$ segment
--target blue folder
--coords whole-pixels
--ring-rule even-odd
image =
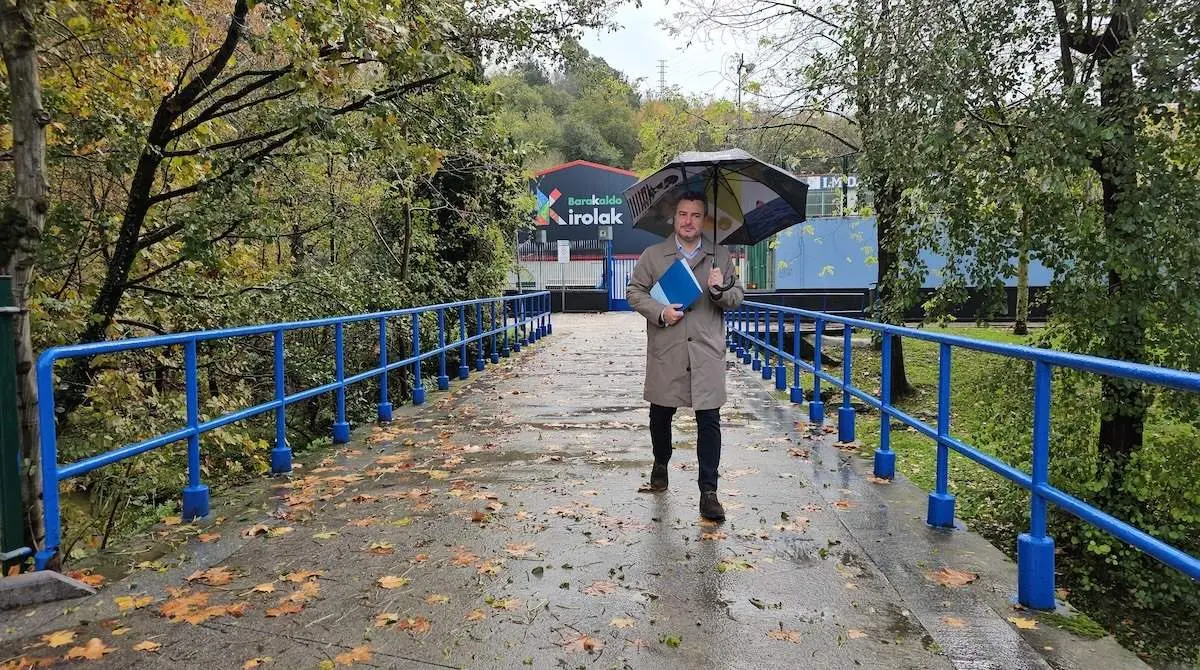
[[[663,274],[655,284],[650,292],[651,297],[663,305],[678,304],[689,307],[702,297],[703,289],[688,264],[682,259],[677,259]]]

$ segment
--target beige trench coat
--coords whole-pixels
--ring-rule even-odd
[[[678,259],[684,257],[678,252],[676,239],[673,234],[663,242],[647,248],[640,256],[627,287],[627,298],[631,307],[647,319],[647,351],[644,399],[650,403],[670,407],[691,407],[695,409],[717,409],[726,402],[725,374],[725,338],[724,311],[740,307],[745,294],[740,279],[717,300],[707,289],[707,278],[712,266],[713,246],[711,240],[704,238],[701,252],[689,262],[705,293],[675,326],[660,326],[659,317],[664,307],[650,296],[650,291],[659,277]],[[735,270],[727,247],[716,246],[716,261],[726,278],[734,275]]]

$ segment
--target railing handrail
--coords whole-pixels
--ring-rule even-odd
[[[1091,355],[1066,352],[1029,346],[986,341],[955,335],[936,333],[925,330],[833,315],[828,313],[750,301],[745,301],[744,306],[771,309],[827,322],[833,322],[873,331],[1013,357],[1034,362],[1041,361],[1055,366],[1145,382],[1184,391],[1200,391],[1200,373],[1186,371],[1132,362],[1118,361]]]
[[[336,394],[334,443],[345,443],[351,433],[345,414],[345,387],[378,377],[380,381],[379,420],[390,421],[392,408],[388,392],[387,373],[412,365],[415,375],[412,397],[413,404],[423,404],[425,394],[420,365],[429,358],[440,357],[438,388],[450,388],[446,367],[447,352],[459,350],[459,379],[469,376],[468,346],[476,345],[475,370],[482,371],[485,365],[485,346],[490,338],[492,363],[497,363],[501,353],[498,342],[503,333],[503,356],[509,356],[509,330],[514,331],[513,352],[551,333],[549,291],[533,291],[500,296],[325,318],[149,336],[119,340],[55,346],[40,352],[36,367],[39,401],[40,456],[45,514],[45,546],[35,555],[36,568],[43,569],[56,558],[61,535],[58,485],[62,481],[163,446],[186,440],[188,444],[188,484],[183,491],[183,517],[188,520],[209,514],[208,488],[200,482],[200,436],[204,433],[274,410],[276,415],[276,443],[271,455],[271,468],[274,475],[291,471],[291,448],[287,445],[284,412],[289,404],[332,392]],[[68,359],[181,345],[184,349],[186,417],[183,427],[68,464],[58,464],[56,413],[54,405],[54,365]],[[275,384],[275,399],[200,421],[198,402],[197,345],[202,342],[270,334],[274,339],[273,355]],[[284,384],[285,362],[284,334],[293,331],[334,326],[334,381],[287,394]],[[344,325],[369,321],[378,325],[379,367],[346,376],[344,369]],[[387,320],[412,316],[412,348],[409,356],[401,360],[388,360]],[[420,347],[421,316],[436,312],[438,319],[438,347],[425,351]],[[459,313],[458,340],[447,342],[446,312],[455,310]],[[475,334],[468,333],[468,309],[474,306]],[[490,328],[485,329],[484,305],[490,305]],[[511,322],[507,309],[513,305]],[[498,320],[496,305],[502,306]]]
[[[842,406],[838,413],[838,441],[853,442],[855,411],[849,400],[854,396],[887,417],[895,418],[935,441],[938,450],[935,490],[929,497],[928,524],[935,527],[954,527],[954,496],[948,492],[949,465],[948,454],[951,449],[1031,492],[1030,531],[1018,537],[1018,601],[1033,609],[1054,609],[1054,540],[1046,534],[1046,504],[1053,504],[1089,524],[1120,539],[1195,580],[1200,580],[1200,559],[1189,554],[1057,488],[1049,482],[1051,383],[1054,366],[1146,382],[1185,391],[1200,391],[1200,373],[1025,346],[984,341],[767,303],[747,301],[738,309],[726,313],[729,347],[768,379],[774,374],[777,390],[786,388],[784,359],[795,365],[791,401],[804,402],[804,392],[799,386],[801,369],[813,376],[813,392],[809,407],[810,421],[824,422],[824,404],[819,390],[822,380],[843,390]],[[950,375],[953,346],[1034,362],[1031,473],[1025,472],[952,436],[950,428]],[[909,337],[939,344],[938,416],[936,428],[900,410],[890,401],[892,336]],[[852,385],[851,336],[855,328],[884,334],[878,397]],[[842,324],[843,360],[840,380],[821,370],[822,337],[827,323]],[[890,420],[880,420],[880,447],[875,452],[874,475],[887,480],[895,477],[895,453],[890,448]],[[813,363],[807,363],[800,357],[800,325],[802,318],[814,321]],[[793,353],[784,348],[785,314],[794,317]],[[772,354],[778,363],[772,371]]]

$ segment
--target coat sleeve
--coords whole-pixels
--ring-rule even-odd
[[[707,292],[709,298],[723,309],[728,310],[735,309],[741,306],[744,299],[744,288],[740,277],[735,274],[736,270],[731,257],[726,257],[722,271],[725,277],[735,276],[735,281],[732,287],[727,290],[718,297],[714,296],[711,290]]]
[[[626,290],[626,297],[630,307],[644,316],[652,326],[661,326],[660,318],[665,307],[651,297],[650,292],[655,280],[651,274],[647,255],[644,251],[636,263]]]

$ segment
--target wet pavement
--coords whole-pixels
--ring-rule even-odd
[[[39,659],[91,667],[304,668],[362,667],[567,668],[1128,668],[1145,666],[1109,638],[1085,641],[1013,608],[1015,566],[986,542],[965,530],[939,531],[924,526],[924,494],[902,480],[889,484],[871,481],[854,449],[835,447],[833,434],[800,422],[808,413],[776,398],[762,377],[729,358],[729,403],[724,409],[720,492],[728,518],[718,525],[698,517],[693,413],[679,412],[669,493],[639,493],[652,463],[641,386],[644,361],[643,319],[634,314],[557,316],[554,334],[420,408],[404,407],[390,426],[358,428],[352,444],[309,461],[290,478],[266,482],[251,505],[214,496],[213,518],[195,526],[159,528],[155,532],[185,538],[178,551],[130,570],[91,597],[1,614],[0,664]]]

